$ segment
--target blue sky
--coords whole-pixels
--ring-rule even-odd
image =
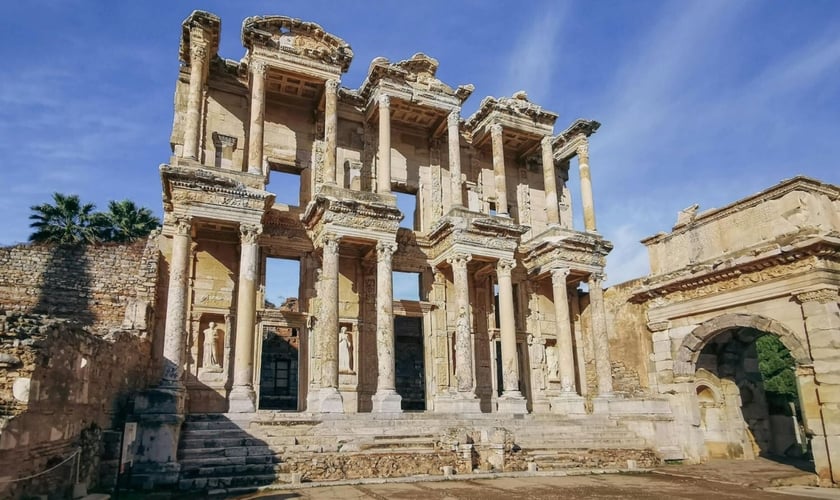
[[[422,51],[440,60],[439,78],[452,85],[471,83],[477,87],[462,114],[471,114],[485,95],[509,95],[522,88],[534,102],[560,114],[557,131],[578,117],[596,119],[604,125],[591,139],[590,158],[599,231],[617,246],[609,258],[608,282],[615,283],[647,273],[647,255],[639,239],[671,228],[679,210],[698,202],[703,209],[721,206],[800,173],[840,185],[840,3],[833,0],[783,1],[652,0],[547,2],[365,2],[352,3],[307,1],[259,2],[136,2],[33,0],[0,5],[0,52],[5,68],[0,84],[0,177],[2,181],[0,245],[27,241],[29,206],[49,200],[51,192],[75,193],[105,209],[108,200],[130,198],[161,213],[159,164],[168,162],[174,85],[177,73],[180,23],[194,8],[212,11],[222,18],[221,56],[238,60],[245,53],[238,35],[243,17],[277,13],[316,22],[352,45],[356,57],[342,84],[358,88],[374,56],[400,60]]]

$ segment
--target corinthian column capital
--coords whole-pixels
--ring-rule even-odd
[[[241,243],[253,244],[257,243],[259,237],[263,230],[262,225],[254,224],[240,224],[240,239]]]
[[[377,261],[390,260],[397,249],[397,243],[381,241],[377,243]]]
[[[516,267],[516,262],[512,259],[500,259],[497,264],[497,274],[501,277],[510,277],[512,269]]]
[[[566,279],[570,273],[570,268],[559,268],[557,269],[552,269],[550,272],[553,285],[556,286],[560,285],[565,286],[566,284]]]
[[[381,94],[379,97],[378,102],[379,102],[379,106],[383,108],[390,108],[390,98],[389,96],[385,94]]]
[[[327,92],[333,94],[337,92],[340,85],[340,81],[336,79],[328,79],[325,83],[325,87]]]
[[[190,47],[190,54],[191,64],[199,60],[204,61],[207,56],[208,51],[204,44],[197,44]]]
[[[188,216],[181,216],[175,218],[174,225],[176,235],[189,236],[190,234],[192,223],[192,218]]]
[[[251,73],[255,76],[264,77],[267,69],[267,65],[263,62],[258,60],[250,62],[250,69]]]
[[[576,147],[576,152],[580,160],[581,159],[588,159],[589,153],[589,146],[588,139],[582,136],[582,138]]]
[[[461,107],[454,107],[448,115],[447,119],[447,123],[449,127],[457,127],[460,122],[460,115]]]
[[[448,263],[454,267],[459,267],[466,266],[468,262],[472,260],[472,256],[468,254],[462,253],[458,253],[451,256],[446,259],[447,263]]]
[[[503,132],[503,128],[501,124],[493,124],[490,128],[491,134],[492,136],[497,137],[501,137],[501,136]]]

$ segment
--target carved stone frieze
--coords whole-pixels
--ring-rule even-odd
[[[679,301],[701,297],[755,285],[760,283],[782,278],[808,270],[813,269],[818,260],[817,256],[800,255],[798,259],[790,256],[790,261],[781,256],[771,259],[747,263],[742,265],[700,274],[696,273],[682,279],[676,278],[660,284],[649,285],[636,292],[631,299],[635,302],[642,302],[653,299],[666,297],[670,300]]]
[[[825,304],[840,301],[840,291],[835,287],[823,287],[825,288],[814,289],[800,292],[796,292],[792,294],[799,303],[814,302]]]

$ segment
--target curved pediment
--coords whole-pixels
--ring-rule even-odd
[[[351,48],[344,40],[327,32],[318,24],[284,16],[257,16],[247,18],[243,21],[242,34],[242,42],[245,47],[250,50],[261,48],[298,57],[303,57],[323,63],[340,67],[342,72],[346,72],[352,60],[353,52]]]

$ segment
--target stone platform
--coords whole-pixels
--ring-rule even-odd
[[[394,415],[359,414],[316,415],[303,413],[258,412],[251,414],[204,414],[188,416],[182,432],[179,450],[181,473],[179,487],[183,490],[207,490],[215,488],[254,487],[280,483],[435,475],[537,470],[555,470],[581,468],[625,468],[629,460],[640,467],[655,465],[660,460],[642,438],[615,420],[589,415],[587,419],[559,418],[555,415],[524,415],[514,418],[491,414],[461,415],[409,413]]]

